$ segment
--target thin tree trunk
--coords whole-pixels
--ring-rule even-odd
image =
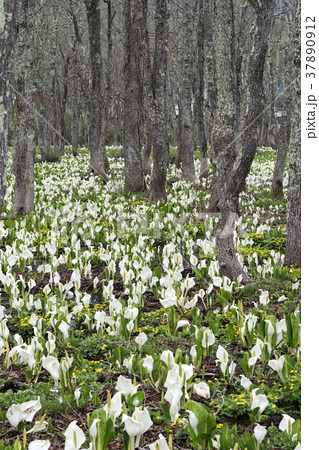
[[[152,127],[152,123],[150,115],[152,114],[150,110],[149,113],[146,119],[146,135],[145,144],[143,152],[142,157],[143,172],[146,174],[151,173],[152,166],[151,165],[151,158],[150,158],[152,147],[153,140]]]
[[[39,122],[38,140],[38,144],[42,162],[49,161],[51,156],[51,151],[50,136],[47,122],[46,117],[47,116],[45,102],[46,104],[45,97],[45,93],[39,91],[38,95],[39,103],[39,110],[40,114],[38,124]]]
[[[72,126],[71,130],[72,150],[73,156],[78,156],[79,138],[79,128],[80,114],[80,110],[78,98],[79,93],[78,90],[78,81],[76,76],[73,76],[72,85],[71,104],[72,102]]]
[[[275,200],[283,197],[283,177],[285,166],[287,156],[289,147],[290,123],[290,119],[288,116],[289,113],[288,110],[284,111],[285,115],[281,123],[279,134],[277,155],[275,167],[272,180],[272,192]]]

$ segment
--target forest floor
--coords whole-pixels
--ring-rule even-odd
[[[17,448],[18,439],[24,448],[23,434],[44,416],[45,429],[25,434],[26,442],[50,440],[50,449],[65,449],[65,432],[73,421],[84,432],[86,441],[81,448],[87,448],[90,441],[89,430],[97,410],[106,409],[118,391],[122,393],[122,404],[114,419],[114,431],[107,449],[128,449],[125,415],[132,416],[138,407],[148,411],[152,425],[142,432],[138,448],[147,448],[162,434],[168,442],[171,435],[174,449],[200,448],[198,436],[202,433],[207,442],[205,448],[217,448],[232,449],[237,442],[240,448],[257,449],[257,422],[268,431],[259,449],[295,449],[300,438],[301,377],[300,372],[300,268],[284,266],[286,231],[287,170],[284,179],[285,190],[283,199],[275,202],[270,190],[275,154],[271,149],[260,149],[255,159],[241,199],[235,239],[239,260],[254,282],[249,285],[219,277],[214,235],[217,218],[206,213],[212,185],[212,176],[189,183],[180,180],[180,171],[173,166],[169,170],[168,203],[153,205],[147,201],[147,193],[123,197],[123,160],[117,156],[117,149],[109,148],[112,179],[105,187],[96,177],[88,176],[88,154],[84,149],[79,159],[66,154],[59,163],[36,163],[36,211],[26,218],[10,219],[14,183],[13,176],[9,177],[4,216],[0,228],[0,448]],[[11,424],[7,415],[9,407],[39,398],[41,406],[29,420],[21,416],[18,424]],[[50,356],[58,363],[58,375],[43,361]],[[131,382],[130,392],[120,389],[122,377]],[[194,412],[200,424],[195,432],[189,410]],[[284,361],[281,369],[276,371],[271,361]],[[291,427],[285,431],[284,415],[289,415]],[[201,421],[211,425],[202,432]],[[174,386],[170,385],[170,376],[175,377]],[[151,370],[146,363],[152,361]]]

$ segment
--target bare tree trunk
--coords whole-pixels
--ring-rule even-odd
[[[46,119],[47,114],[46,110],[46,106],[45,93],[39,91],[38,98],[39,110],[40,114],[38,122],[38,143],[39,149],[41,156],[41,161],[50,161],[51,153],[51,148],[50,137],[47,120]]]
[[[101,25],[100,0],[85,0],[87,15],[89,34],[90,55],[91,73],[91,92],[89,118],[90,161],[91,170],[95,173],[99,174],[104,182],[108,182],[108,177],[106,173],[108,166],[108,162],[104,147],[101,149],[101,104],[102,74],[101,39],[100,33]]]
[[[3,211],[5,197],[7,185],[7,167],[8,123],[8,114],[7,110],[8,104],[8,86],[7,82],[9,75],[9,61],[17,36],[16,17],[21,7],[20,1],[16,0],[1,0],[2,12],[3,15],[0,21],[0,218]]]
[[[151,180],[151,186],[150,201],[155,202],[161,200],[166,202],[166,186],[167,164],[169,156],[169,150],[167,123],[167,107],[166,90],[167,68],[168,23],[169,14],[168,9],[169,0],[156,0],[156,18],[155,41],[155,47],[153,73],[154,110],[153,143],[153,168]]]
[[[137,192],[144,190],[144,179],[142,167],[141,149],[142,145],[141,130],[141,119],[143,90],[142,81],[142,61],[143,33],[142,29],[143,25],[143,7],[142,2],[138,2],[134,0],[124,0],[124,49],[125,53],[124,74],[124,102],[123,145],[125,165],[125,191]]]
[[[294,72],[297,79],[294,86],[293,99],[294,108],[293,112],[292,125],[289,148],[290,146],[289,165],[288,206],[287,223],[287,237],[285,259],[285,265],[289,266],[295,264],[301,267],[301,130],[300,126],[301,106],[301,97],[300,62],[301,58],[300,53],[300,19],[301,11],[300,0],[298,0],[294,26],[294,54],[293,61],[295,68]]]
[[[198,139],[200,150],[201,158],[200,177],[208,177],[207,142],[204,121],[204,64],[205,60],[204,53],[205,33],[204,24],[204,7],[203,0],[199,0],[198,5],[198,15],[199,13],[198,22],[197,45],[198,76],[196,101],[197,109],[197,125]]]
[[[285,164],[289,148],[289,144],[291,125],[291,118],[290,111],[292,107],[295,107],[294,103],[291,98],[291,93],[289,89],[288,92],[281,95],[280,104],[282,115],[279,126],[277,128],[277,140],[278,144],[277,149],[277,156],[272,182],[272,192],[275,199],[283,198],[283,177],[285,166]],[[284,62],[285,66],[284,75],[284,83],[287,87],[292,82],[292,75],[294,72],[294,68],[292,64],[293,55],[295,51],[292,27],[292,22],[290,25],[290,38],[284,54]]]
[[[191,0],[183,0],[183,13],[182,36],[183,44],[182,67],[181,94],[181,114],[182,123],[181,148],[182,174],[182,178],[186,180],[193,180],[195,177],[195,171],[193,151],[193,132],[192,109],[192,91],[191,87],[192,75],[192,64],[193,30],[193,4]]]
[[[78,155],[79,139],[79,131],[80,111],[78,97],[79,93],[78,88],[78,81],[76,76],[73,76],[72,85],[71,103],[72,105],[72,119],[71,140],[73,157]]]
[[[78,155],[79,141],[79,132],[80,118],[81,110],[80,112],[79,94],[80,96],[79,81],[80,72],[79,63],[79,47],[82,41],[78,19],[71,1],[70,5],[69,14],[71,14],[73,23],[74,31],[74,41],[72,49],[72,62],[71,69],[72,73],[71,90],[71,105],[72,115],[71,136],[72,152],[74,157]]]
[[[36,148],[35,144],[34,131],[32,112],[29,105],[32,100],[32,86],[20,77],[17,84],[19,95],[17,96],[18,114],[18,124],[17,141],[15,151],[15,185],[13,211],[12,214],[14,218],[18,215],[28,214],[34,210],[34,163]],[[28,99],[28,105],[26,102]]]
[[[146,107],[145,105],[146,113],[146,135],[144,148],[142,156],[142,164],[144,173],[151,173],[152,168],[150,155],[152,150],[153,142],[153,114],[152,110],[154,98],[154,93],[152,90],[152,71],[151,64],[150,47],[148,31],[145,25],[145,53],[146,65],[145,69],[146,73],[145,78],[145,99]],[[146,7],[144,10],[144,14],[148,13],[147,12]],[[143,21],[146,23],[146,16]]]
[[[233,27],[234,21],[233,0],[228,0],[225,2],[216,1],[214,15],[214,48],[215,70],[215,107],[213,115],[212,130],[212,144],[214,185],[214,198],[212,195],[210,207],[213,212],[220,211],[219,202],[222,191],[233,165],[235,156],[235,147],[234,143],[235,133],[236,114],[235,93],[236,86],[235,81],[234,40],[234,31]]]
[[[20,63],[16,70],[18,71],[17,88],[17,96],[18,126],[15,153],[15,184],[13,208],[12,214],[14,218],[19,215],[29,214],[34,209],[34,163],[36,150],[35,139],[33,113],[32,115],[33,89],[31,82],[33,75],[32,64],[34,28],[33,16],[35,3],[31,0],[24,5],[24,16],[21,21],[20,26],[24,29],[18,44],[18,56]],[[20,62],[26,60],[26,65]]]
[[[275,200],[283,197],[283,177],[285,166],[286,159],[288,152],[289,146],[290,124],[290,119],[288,115],[289,114],[288,109],[284,112],[285,115],[281,123],[278,140],[278,146],[276,162],[272,182],[272,192]]]
[[[178,105],[178,115],[177,119],[178,123],[178,135],[179,139],[178,140],[178,144],[177,153],[175,157],[175,164],[177,168],[180,168],[182,163],[182,148],[183,144],[182,135],[182,120],[181,101]]]
[[[265,0],[261,3],[252,2],[256,16],[256,29],[251,54],[249,59],[248,76],[248,88],[249,92],[243,139],[243,145],[239,154],[234,158],[234,145],[233,141],[235,121],[235,108],[234,97],[230,95],[230,89],[234,89],[224,77],[232,73],[232,62],[226,59],[231,47],[232,27],[228,25],[233,19],[232,1],[215,0],[215,31],[217,35],[215,39],[215,50],[218,63],[216,70],[217,96],[217,111],[222,107],[224,111],[223,120],[216,129],[217,121],[222,119],[214,117],[214,148],[216,163],[216,171],[218,191],[218,207],[220,211],[220,217],[217,225],[216,236],[216,243],[217,253],[220,269],[220,274],[228,277],[232,280],[241,275],[243,283],[252,281],[246,274],[237,259],[234,246],[234,226],[238,209],[239,195],[243,187],[255,155],[258,143],[258,130],[260,126],[264,103],[263,84],[263,71],[271,26],[271,19],[274,12],[274,0]]]
[[[143,152],[142,157],[143,172],[146,174],[151,172],[151,158],[150,158],[152,147],[153,140],[152,125],[151,119],[150,115],[152,114],[150,110],[149,113],[146,119],[146,135],[145,144]]]

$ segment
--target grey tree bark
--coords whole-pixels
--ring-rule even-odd
[[[7,161],[8,117],[8,113],[7,109],[8,105],[8,95],[9,87],[8,83],[9,71],[9,65],[10,59],[17,35],[17,31],[16,24],[17,16],[21,8],[21,2],[18,0],[0,0],[0,9],[2,13],[2,17],[0,19],[0,218],[3,211],[5,197],[7,185]]]
[[[70,95],[72,114],[71,137],[72,150],[73,156],[78,156],[79,138],[80,111],[79,94],[80,96],[79,81],[80,72],[79,65],[79,48],[82,41],[82,37],[78,20],[78,18],[71,2],[70,4],[70,8],[68,11],[72,19],[74,31],[74,39],[72,48],[71,67],[71,97]]]
[[[141,114],[143,105],[143,91],[142,74],[143,62],[142,58],[143,40],[143,2],[146,1],[124,0],[124,52],[125,56],[124,69],[124,96],[123,137],[123,146],[125,166],[125,183],[124,188],[126,192],[136,192],[144,190],[144,181],[141,152],[142,142],[141,130],[142,120]]]
[[[204,0],[199,0],[198,5],[197,49],[197,61],[198,65],[197,78],[196,103],[197,119],[197,131],[201,157],[200,177],[207,177],[208,175],[207,143],[204,119],[204,79],[205,49],[205,39],[204,6]]]
[[[51,148],[50,135],[48,127],[47,118],[47,114],[46,101],[47,101],[45,92],[41,91],[38,94],[37,107],[39,112],[38,121],[38,144],[42,162],[43,161],[49,161],[52,153]]]
[[[150,157],[152,149],[153,143],[153,135],[152,112],[152,103],[154,99],[152,88],[152,71],[151,62],[150,47],[149,36],[148,31],[145,25],[145,58],[146,62],[145,69],[145,107],[146,111],[145,138],[145,143],[143,152],[142,156],[142,160],[143,172],[146,174],[151,172],[151,159]],[[145,8],[144,14],[147,12]],[[144,20],[146,24],[146,17]]]
[[[101,147],[101,103],[102,75],[101,37],[100,34],[101,24],[100,0],[85,0],[88,24],[90,53],[91,77],[91,89],[89,119],[89,131],[90,153],[90,169],[96,174],[100,175],[104,182],[108,182],[108,177],[106,171],[109,166],[107,157],[104,148]]]
[[[150,201],[155,202],[161,200],[166,201],[166,182],[167,168],[169,156],[168,128],[167,119],[167,103],[166,94],[167,72],[167,54],[168,38],[169,0],[156,0],[156,18],[155,41],[155,48],[153,70],[153,93],[154,97],[153,102],[153,169],[151,179],[151,184]]]
[[[19,25],[22,30],[17,47],[17,57],[15,70],[18,74],[16,89],[17,95],[16,99],[18,116],[18,121],[15,151],[14,155],[15,159],[15,184],[13,208],[12,214],[14,218],[19,215],[29,214],[34,208],[34,163],[36,150],[33,113],[32,107],[33,99],[33,87],[31,83],[33,76],[32,63],[34,31],[34,24],[33,20],[35,3],[34,0],[30,0],[23,5],[23,16],[20,21]]]
[[[182,68],[181,91],[181,137],[181,152],[182,174],[182,178],[186,180],[193,180],[195,177],[195,171],[193,150],[194,150],[193,124],[192,115],[192,78],[193,36],[193,2],[190,0],[183,0],[183,7],[182,40]]]
[[[276,161],[272,181],[272,191],[274,199],[280,199],[283,195],[283,177],[285,166],[287,156],[289,147],[290,125],[290,118],[288,106],[290,102],[286,101],[285,104],[286,105],[283,112],[283,116],[281,121],[279,134],[278,139],[278,147]]]
[[[283,198],[283,177],[287,155],[289,148],[289,143],[291,127],[291,110],[294,106],[291,96],[291,92],[288,87],[292,81],[292,77],[295,72],[293,65],[293,58],[295,50],[294,46],[295,42],[293,34],[295,33],[293,20],[290,22],[289,37],[288,42],[283,52],[284,56],[283,59],[284,67],[282,71],[283,73],[283,78],[282,80],[287,91],[282,93],[279,100],[279,107],[283,116],[279,120],[279,128],[277,132],[277,154],[275,167],[272,182],[272,192],[275,199]]]
[[[229,59],[232,36],[232,27],[228,25],[233,19],[233,5],[231,0],[226,1],[216,0],[215,5],[216,10],[215,21],[215,52],[217,64],[216,69],[217,97],[217,111],[223,109],[223,116],[214,117],[214,152],[216,164],[216,171],[215,175],[218,189],[218,206],[220,214],[216,232],[216,246],[221,275],[225,275],[232,280],[241,275],[244,283],[251,282],[250,278],[243,270],[236,256],[234,245],[234,227],[238,209],[239,195],[243,187],[255,155],[258,143],[258,130],[260,126],[264,103],[263,82],[263,71],[271,26],[271,21],[274,10],[274,0],[265,0],[261,2],[254,0],[250,1],[255,14],[256,26],[248,68],[248,99],[243,138],[243,144],[238,155],[235,155],[233,138],[236,112],[234,98],[230,91],[233,81],[225,80],[225,73],[230,74],[232,70],[232,63]]]
[[[285,265],[288,266],[295,264],[300,267],[301,265],[301,130],[300,126],[301,106],[301,91],[300,68],[301,63],[300,34],[300,26],[301,4],[300,0],[297,1],[297,11],[294,23],[294,36],[293,41],[295,50],[293,59],[294,69],[294,74],[296,78],[293,91],[293,101],[294,107],[292,119],[292,125],[289,146],[289,173],[287,215],[287,236],[285,258]]]

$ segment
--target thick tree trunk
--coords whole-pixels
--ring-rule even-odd
[[[207,142],[204,121],[204,65],[205,61],[204,52],[205,37],[204,20],[204,0],[199,0],[198,5],[198,15],[199,13],[198,22],[197,45],[198,76],[196,101],[197,111],[197,125],[198,141],[200,149],[201,158],[200,177],[207,177],[208,175]]]
[[[143,7],[142,2],[137,2],[134,0],[124,0],[124,50],[125,54],[124,73],[124,116],[123,145],[125,165],[125,191],[137,192],[144,190],[144,179],[142,167],[141,149],[142,145],[141,128],[141,119],[143,91],[142,80],[142,59],[143,37]]]
[[[17,37],[16,16],[22,6],[19,0],[0,0],[1,10],[2,16],[0,22],[0,218],[3,211],[5,197],[7,185],[7,156],[8,134],[8,115],[7,111],[8,103],[8,86],[7,82],[9,75],[9,70],[8,65],[12,50],[14,46]]]
[[[18,116],[18,126],[17,139],[15,151],[15,185],[13,211],[12,212],[13,217],[20,215],[28,214],[34,210],[34,162],[36,150],[32,112],[29,105],[32,100],[32,88],[30,84],[25,82],[22,77],[18,79],[17,88],[19,95],[17,96]]]
[[[161,200],[166,202],[166,186],[167,164],[169,156],[169,149],[167,125],[167,108],[166,89],[167,67],[168,24],[169,13],[168,10],[168,0],[156,0],[156,18],[155,41],[155,49],[153,71],[153,90],[154,94],[153,111],[153,168],[151,180],[151,186],[150,201],[155,202]]]
[[[281,96],[279,103],[282,111],[282,116],[280,119],[280,123],[277,127],[277,140],[278,144],[277,149],[277,156],[272,182],[272,192],[275,199],[283,198],[283,177],[286,159],[288,153],[291,125],[291,116],[290,111],[295,105],[291,98],[291,93],[289,89],[286,94],[285,91]],[[287,86],[291,84],[292,76],[294,73],[294,68],[292,63],[293,55],[295,51],[294,44],[294,40],[292,37],[292,30],[291,30],[287,48],[285,49],[284,56],[284,62],[285,66],[284,75],[284,85]],[[291,23],[289,27],[292,27]]]
[[[236,114],[235,93],[236,83],[235,85],[234,44],[233,22],[234,24],[233,1],[229,0],[225,2],[216,1],[214,15],[214,41],[215,77],[215,108],[213,116],[212,131],[212,143],[214,186],[213,195],[211,201],[211,211],[215,212],[220,210],[219,205],[219,199],[233,165],[235,156],[235,147],[234,143],[235,133]]]
[[[17,74],[17,94],[16,98],[18,118],[17,134],[15,152],[15,184],[13,208],[12,214],[14,218],[19,215],[29,214],[34,209],[34,164],[36,149],[35,139],[34,120],[32,110],[30,106],[33,102],[33,87],[31,83],[33,76],[34,32],[34,10],[35,4],[34,0],[30,0],[24,5],[23,16],[20,23],[22,30],[21,37],[18,42],[16,58],[19,63],[16,68]],[[26,61],[25,65],[20,61]]]
[[[218,195],[218,206],[220,214],[216,232],[216,246],[221,275],[234,279],[241,275],[244,283],[251,281],[239,263],[235,253],[234,244],[234,228],[235,220],[238,209],[239,194],[243,187],[255,155],[258,143],[258,130],[260,126],[264,103],[263,84],[263,71],[271,24],[271,19],[274,9],[273,0],[265,0],[259,5],[254,2],[256,17],[256,29],[251,54],[249,60],[248,83],[248,100],[243,139],[243,145],[238,156],[234,150],[234,136],[236,107],[233,93],[236,86],[231,76],[233,72],[232,61],[227,58],[232,47],[232,27],[228,25],[233,22],[233,14],[232,1],[215,0],[215,55],[218,62],[216,69],[216,89],[217,109],[215,113],[213,127],[214,150],[216,165],[216,180]],[[217,113],[224,111],[222,116]]]
[[[183,44],[182,67],[181,94],[181,121],[182,132],[180,137],[181,143],[182,179],[191,180],[195,179],[195,171],[193,150],[194,148],[193,144],[194,140],[193,135],[192,104],[192,90],[191,86],[192,78],[192,58],[193,54],[192,50],[193,44],[193,30],[192,26],[193,22],[193,4],[191,0],[183,0],[183,12],[182,35]]]
[[[145,107],[146,113],[145,126],[146,130],[145,143],[142,157],[142,161],[143,171],[145,174],[149,173],[150,175],[152,169],[151,158],[150,157],[153,145],[153,111],[152,111],[154,99],[154,95],[153,88],[154,80],[152,80],[152,73],[151,60],[150,49],[149,36],[148,31],[145,25],[145,55],[144,57],[146,61],[145,70]],[[144,10],[144,14],[148,13],[147,12],[146,7]],[[143,21],[146,23],[146,16]],[[155,63],[155,56],[154,61]]]
[[[289,167],[288,201],[287,228],[287,237],[285,259],[285,265],[289,266],[295,264],[301,267],[301,130],[300,126],[301,106],[301,92],[300,69],[300,62],[301,58],[300,53],[300,0],[298,0],[294,26],[294,47],[295,51],[293,59],[295,68],[294,72],[297,79],[294,87],[293,98],[294,107],[290,140]]]
[[[108,162],[104,147],[101,149],[101,104],[102,74],[101,37],[100,35],[101,23],[100,0],[85,0],[87,15],[89,34],[90,55],[91,75],[91,92],[89,118],[90,161],[90,168],[95,174],[99,174],[104,182],[108,182],[108,177],[106,173],[108,166]]]

